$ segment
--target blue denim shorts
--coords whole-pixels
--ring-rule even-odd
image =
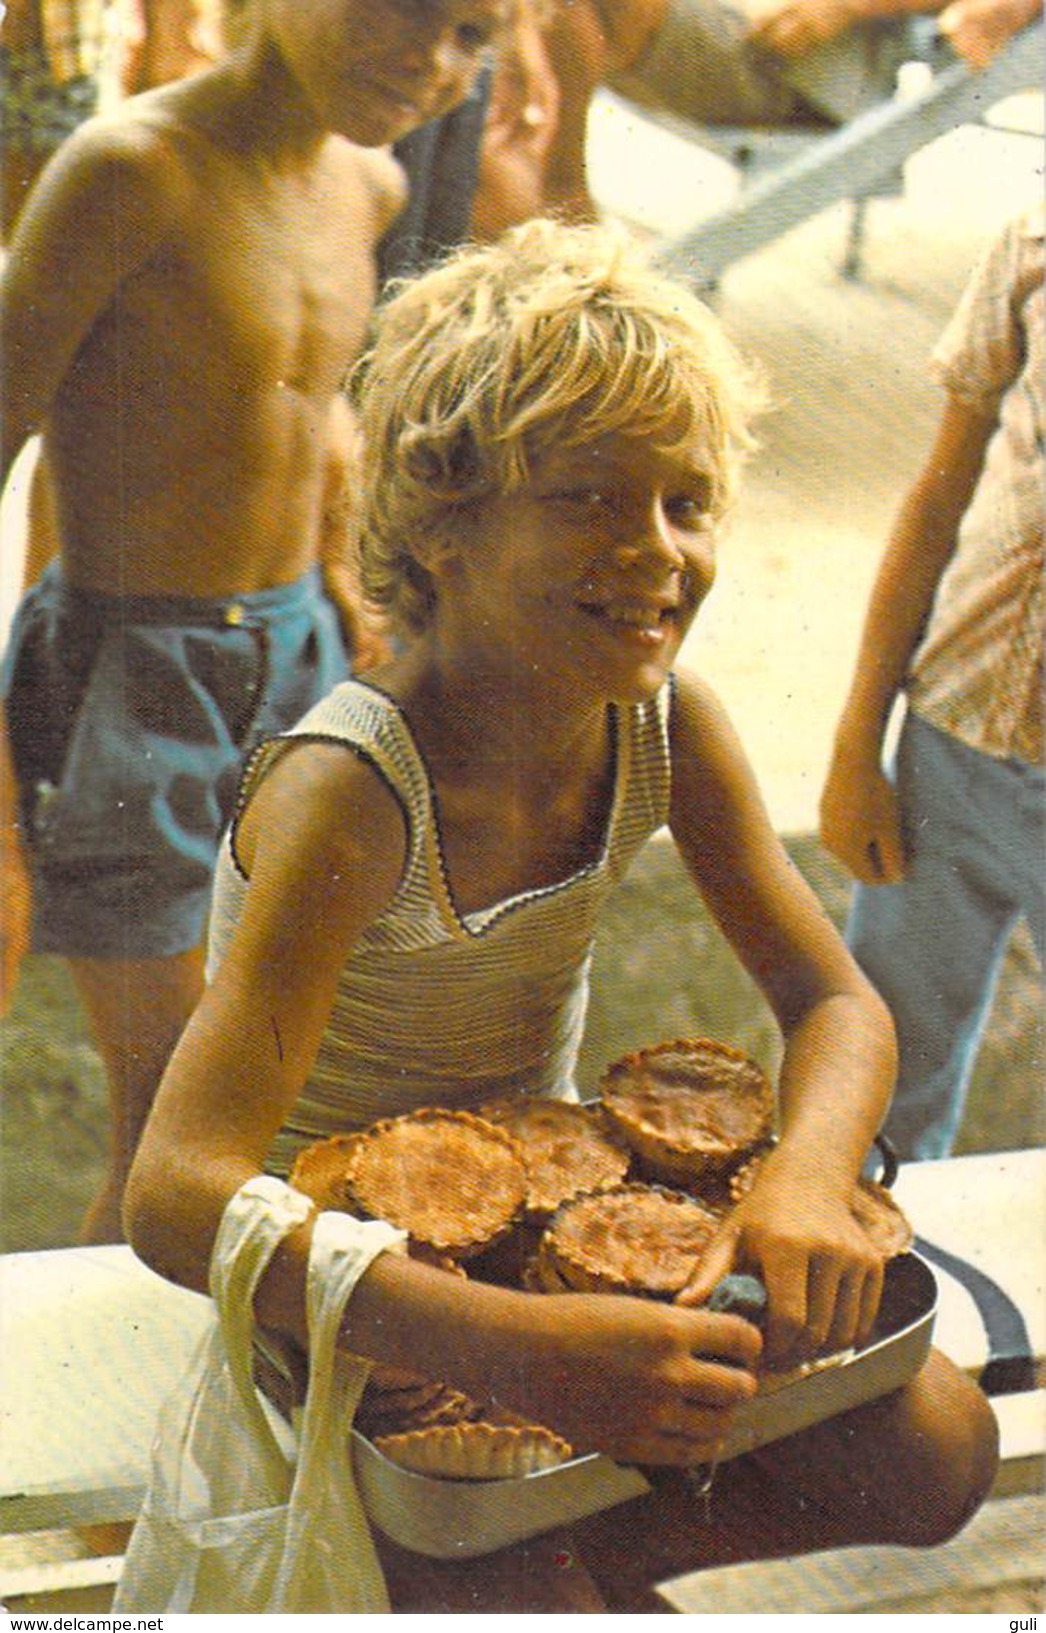
[[[3,689],[34,884],[33,950],[75,957],[140,959],[171,956],[199,945],[203,940],[218,842],[230,818],[243,762],[261,739],[285,730],[349,672],[337,611],[324,595],[317,568],[292,584],[219,601],[174,597],[111,597],[71,588],[53,564],[24,599],[17,613],[3,667]]]

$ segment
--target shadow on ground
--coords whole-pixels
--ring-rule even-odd
[[[746,1048],[768,1068],[775,1068],[780,1050],[768,1009],[697,900],[670,845],[655,840],[645,850],[607,907],[595,953],[591,1009],[579,1073],[582,1090],[593,1089],[605,1064],[627,1050],[675,1036],[707,1034]],[[100,1173],[106,1142],[106,1096],[101,1066],[86,1039],[76,1000],[60,962],[38,957],[26,962],[13,1012],[0,1031],[3,1094],[0,1113],[0,1252],[42,1249],[70,1243]],[[1041,1144],[1046,1136],[1042,1089],[1046,1056],[1041,991],[1030,945],[1021,934],[1010,949],[994,1011],[982,1049],[959,1144],[962,1151],[1020,1148]],[[790,853],[837,924],[842,922],[847,898],[846,878],[813,837],[787,841]]]

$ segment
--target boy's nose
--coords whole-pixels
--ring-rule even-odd
[[[628,541],[617,547],[614,553],[615,563],[625,571],[631,571],[642,566],[681,571],[686,568],[686,559],[662,517],[658,515],[646,518],[631,531]]]
[[[404,43],[400,56],[401,65],[406,70],[420,76],[430,76],[444,79],[461,72],[461,55],[454,29],[434,17],[427,27],[420,19]]]

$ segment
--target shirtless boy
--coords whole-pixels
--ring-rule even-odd
[[[4,477],[28,436],[41,432],[54,484],[61,549],[19,610],[6,661],[0,885],[5,901],[0,992],[6,1001],[25,948],[67,956],[111,1084],[111,1169],[82,1229],[85,1240],[116,1240],[123,1179],[169,1052],[202,989],[203,935],[214,857],[242,760],[258,737],[290,724],[346,671],[342,621],[352,644],[355,614],[332,503],[346,440],[339,386],[362,341],[375,291],[374,248],[403,202],[401,172],[381,147],[463,99],[504,16],[505,0],[241,0],[228,54],[210,70],[127,102],[112,117],[84,125],[55,157],[24,213],[2,279]]]

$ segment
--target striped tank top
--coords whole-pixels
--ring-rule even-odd
[[[284,1175],[302,1145],[428,1105],[471,1107],[498,1096],[528,1094],[576,1099],[574,1071],[585,1018],[592,944],[599,908],[646,839],[667,821],[670,783],[669,741],[670,686],[647,703],[611,709],[615,761],[612,800],[599,855],[561,883],[523,892],[475,913],[458,915],[448,887],[432,781],[404,714],[385,694],[355,679],[338,686],[289,733],[261,747],[245,773],[240,813],[286,743],[298,738],[344,742],[376,768],[403,807],[408,834],[405,870],[393,899],[361,937],[343,968],[333,1008],[309,1078],[270,1152],[267,1168]],[[235,823],[219,856],[210,930],[209,974],[221,959],[240,915],[247,884],[234,855]]]

